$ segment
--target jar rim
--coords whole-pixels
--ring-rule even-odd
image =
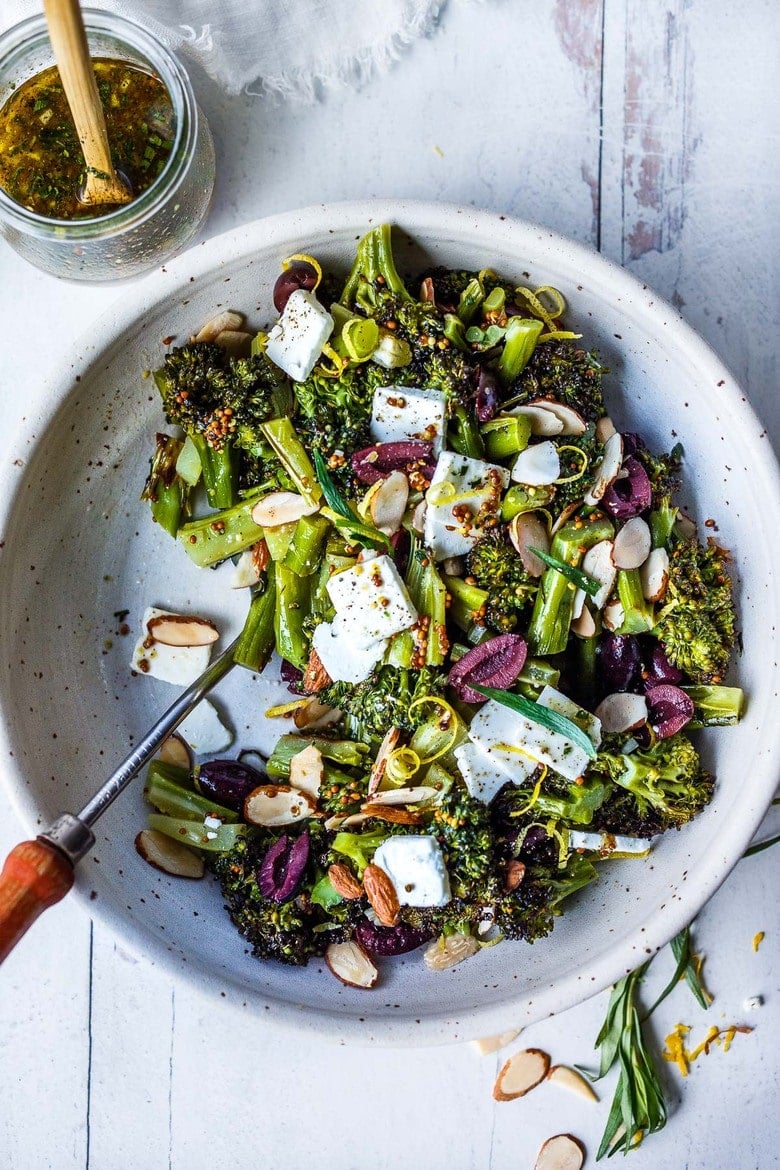
[[[143,58],[163,83],[173,106],[176,122],[175,137],[165,166],[149,187],[126,205],[100,216],[66,219],[43,216],[17,203],[0,185],[0,216],[27,235],[84,241],[95,238],[107,238],[138,227],[153,216],[159,205],[174,195],[186,176],[198,134],[198,109],[187,73],[172,52],[155,36],[134,20],[105,10],[83,7],[82,12],[88,39],[91,33],[107,35]],[[0,71],[8,60],[48,43],[48,31],[45,16],[38,14],[21,21],[0,35]]]

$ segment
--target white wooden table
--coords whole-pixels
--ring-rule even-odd
[[[674,302],[738,375],[776,442],[780,434],[773,363],[778,332],[777,133],[770,98],[777,73],[778,7],[773,0],[541,0],[488,0],[481,4],[450,0],[435,36],[414,46],[390,73],[359,92],[344,89],[308,110],[249,98],[227,100],[206,79],[194,79],[217,140],[220,179],[209,234],[285,208],[341,198],[400,195],[461,201],[536,220],[602,249]],[[583,1138],[591,1167],[607,1112],[549,1085],[524,1100],[495,1105],[490,1092],[501,1056],[479,1057],[468,1045],[426,1050],[345,1049],[237,1016],[226,1000],[204,1000],[143,960],[130,957],[76,906],[66,903],[46,915],[2,969],[0,1000],[0,1169],[5,1170],[231,1170],[235,1167],[398,1170],[404,1167],[530,1169],[543,1138],[567,1130]],[[742,862],[699,917],[697,934],[716,1001],[706,1016],[680,987],[658,1014],[656,1037],[685,1020],[699,1039],[710,1024],[750,1023],[756,1031],[696,1062],[686,1082],[667,1064],[662,1071],[673,1113],[668,1126],[630,1157],[635,1170],[762,1170],[779,1164],[777,1123],[780,923],[777,912],[775,857],[771,850]],[[0,245],[0,459],[15,460],[14,433],[59,352],[123,291],[64,286],[25,266]],[[544,1048],[560,1063],[588,1062],[606,1004],[606,995],[527,1030],[522,1042]],[[0,818],[0,851],[4,854],[22,834],[11,812]],[[671,971],[668,953],[653,964],[655,984]],[[766,1003],[749,1013],[742,1001],[760,994]],[[756,954],[751,940],[762,929],[767,936]]]

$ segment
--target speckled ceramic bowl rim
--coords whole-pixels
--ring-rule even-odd
[[[673,307],[624,270],[588,248],[546,228],[490,211],[417,200],[371,200],[318,205],[265,218],[224,233],[190,250],[144,279],[98,320],[48,379],[46,403],[35,418],[27,420],[20,438],[40,436],[53,422],[61,403],[72,388],[75,359],[83,354],[89,366],[99,361],[102,349],[146,314],[151,304],[174,296],[212,270],[225,269],[256,251],[289,240],[292,227],[301,238],[310,238],[324,229],[363,231],[373,223],[392,222],[423,239],[433,229],[472,241],[480,237],[500,251],[504,245],[516,250],[543,241],[603,294],[621,300],[627,317],[655,332],[663,323],[669,345],[684,350],[707,384],[720,386],[719,404],[735,427],[758,434],[757,418],[729,370]],[[369,1003],[363,1021],[333,1013],[273,1001],[273,1023],[307,1028],[341,1042],[406,1044],[443,1043],[494,1033],[559,1012],[586,998],[577,971],[534,995],[533,1003],[521,998],[515,1005],[487,1003],[470,1011],[466,1019],[456,1019],[445,1009],[421,1022],[371,1019]],[[720,885],[741,856],[759,824],[776,788],[780,743],[751,775],[751,799],[742,818],[723,825],[710,866],[689,875],[684,898],[656,910],[642,926],[590,962],[587,996],[600,991],[636,965],[636,955],[654,953],[687,924]],[[218,993],[231,983],[202,973],[170,956],[162,946],[150,946],[150,936],[116,912],[88,900],[88,886],[77,882],[74,893],[86,911],[101,920],[137,954],[202,990]],[[769,443],[753,445],[755,475],[770,513],[780,514],[780,473]],[[9,775],[6,787],[16,812],[33,833],[39,828],[37,807],[18,775]],[[12,509],[19,473],[5,467],[0,478],[3,524]],[[266,1005],[256,996],[245,1005],[248,1016],[262,1016]],[[0,746],[11,772],[8,731],[0,721]],[[775,579],[780,581],[780,545],[772,549]]]

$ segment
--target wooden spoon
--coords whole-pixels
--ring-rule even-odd
[[[133,198],[131,188],[115,171],[111,158],[104,115],[95,78],[82,16],[78,0],[44,0],[44,8],[51,42],[62,82],[86,163],[86,180],[79,197],[86,205],[125,204]]]

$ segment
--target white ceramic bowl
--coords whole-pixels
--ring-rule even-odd
[[[76,811],[174,695],[168,685],[129,675],[131,638],[116,634],[121,610],[136,627],[147,603],[213,615],[228,636],[239,628],[246,599],[227,590],[219,575],[198,571],[151,522],[139,498],[152,437],[161,420],[157,391],[140,374],[160,363],[166,336],[181,341],[220,307],[242,309],[257,327],[271,317],[271,292],[281,258],[294,252],[314,253],[326,267],[348,271],[357,238],[376,222],[394,222],[398,267],[410,275],[429,262],[472,269],[488,266],[532,284],[553,284],[569,299],[572,319],[611,368],[606,391],[614,419],[661,450],[681,439],[685,448],[685,500],[698,518],[716,517],[718,539],[733,549],[744,653],[732,673],[750,697],[742,725],[704,734],[702,752],[719,777],[714,803],[691,825],[662,839],[647,860],[606,864],[600,881],[571,904],[550,937],[532,945],[503,943],[444,973],[428,973],[418,953],[383,962],[381,987],[369,993],[344,988],[317,961],[302,971],[253,960],[222,909],[216,885],[169,880],[139,860],[132,843],[146,817],[139,779],[98,824],[96,849],[80,866],[76,894],[130,945],[175,974],[246,1004],[251,1011],[357,1042],[423,1043],[489,1034],[567,1008],[631,970],[688,923],[738,860],[761,818],[777,783],[778,742],[771,712],[777,697],[779,549],[773,529],[780,510],[777,469],[760,426],[728,371],[671,307],[602,257],[545,229],[484,212],[434,204],[371,202],[318,207],[266,219],[211,241],[144,280],[76,347],[52,382],[48,416],[32,420],[29,433],[38,437],[3,523],[5,546],[0,563],[0,622],[3,773],[16,808],[32,831],[62,811]],[[241,746],[259,746],[268,735],[257,729],[258,683],[236,671],[221,685],[216,701],[231,713]]]

